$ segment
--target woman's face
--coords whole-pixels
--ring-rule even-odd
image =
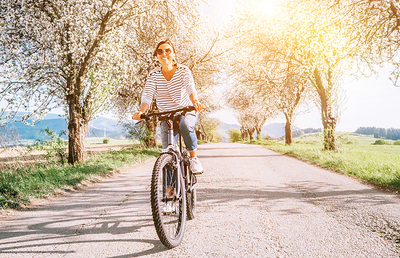
[[[168,44],[163,44],[159,46],[156,52],[157,52],[157,58],[159,62],[160,62],[162,66],[167,65],[172,65],[174,61],[175,54],[172,46]]]

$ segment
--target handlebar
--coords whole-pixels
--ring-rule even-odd
[[[145,114],[141,114],[140,118],[143,119],[148,119],[153,116],[161,116],[165,115],[169,117],[173,117],[176,113],[181,112],[182,112],[182,115],[186,114],[188,112],[196,110],[195,107],[191,106],[186,106],[186,107],[175,110],[163,112],[157,112]]]

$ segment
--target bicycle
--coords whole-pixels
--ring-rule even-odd
[[[173,248],[179,245],[183,238],[186,220],[194,219],[196,215],[196,208],[197,196],[196,191],[197,181],[196,174],[192,173],[189,163],[189,154],[187,150],[183,150],[181,132],[176,124],[180,117],[188,112],[195,110],[192,106],[191,106],[167,112],[150,113],[141,115],[141,119],[149,119],[154,116],[159,118],[160,121],[164,121],[168,127],[168,146],[166,151],[162,152],[156,161],[153,168],[151,184],[151,203],[153,219],[157,234],[161,242],[168,248]],[[176,145],[174,135],[174,127],[178,132],[179,149]]]

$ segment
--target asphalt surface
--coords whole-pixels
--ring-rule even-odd
[[[231,257],[400,257],[400,251],[400,213],[400,200],[397,195],[376,190],[352,178],[305,163],[258,146],[221,143],[200,145],[199,158],[206,172],[198,178],[198,217],[187,223],[184,239],[180,246],[170,250],[165,248],[158,239],[152,220],[149,187],[153,162],[129,170],[78,191],[48,200],[25,211],[0,219],[0,257]]]

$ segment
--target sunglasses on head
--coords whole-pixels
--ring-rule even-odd
[[[167,49],[163,50],[165,49],[157,49],[156,51],[157,55],[162,55],[165,51],[166,56],[167,55],[171,54],[172,50],[168,48]]]

